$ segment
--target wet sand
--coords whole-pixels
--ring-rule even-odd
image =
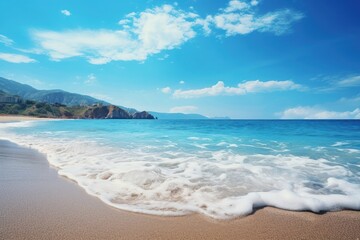
[[[262,209],[249,216],[229,221],[217,221],[198,215],[179,217],[161,217],[132,213],[115,209],[103,203],[98,199],[87,194],[73,182],[58,175],[55,169],[49,166],[45,156],[33,150],[21,148],[13,143],[0,140],[0,239],[141,239],[351,239],[355,240],[360,238],[360,212],[354,211],[345,211],[320,214],[305,212],[292,212],[269,208]]]

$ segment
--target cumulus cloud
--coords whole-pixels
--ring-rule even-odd
[[[179,84],[185,84],[185,81],[181,80],[180,82],[179,80]]]
[[[249,3],[253,6],[255,6],[259,4],[259,1],[255,0],[253,0]]]
[[[193,113],[199,109],[195,106],[177,106],[179,107],[175,107],[171,108],[169,112],[172,113]]]
[[[70,16],[71,14],[71,12],[70,11],[65,9],[66,10],[61,10],[61,13],[66,16]]]
[[[131,12],[118,22],[119,26],[119,30],[107,29],[73,29],[60,31],[40,30],[32,31],[32,36],[41,51],[50,56],[51,60],[58,61],[73,57],[84,57],[89,63],[96,64],[104,64],[113,61],[144,61],[150,56],[165,50],[169,50],[180,47],[184,43],[195,37],[198,33],[197,29],[203,29],[203,33],[208,36],[211,32],[213,27],[215,29],[225,30],[227,36],[242,34],[246,34],[254,31],[269,32],[280,34],[288,30],[293,22],[302,18],[302,14],[288,9],[271,12],[258,16],[255,11],[258,1],[254,0],[247,2],[236,0],[231,0],[225,9],[220,9],[218,14],[212,15],[208,15],[204,18],[202,18],[191,10],[187,11],[179,10],[176,5],[166,5],[145,10],[139,13]],[[72,14],[67,10],[60,11],[67,16]]]
[[[171,49],[194,37],[196,34],[193,28],[194,24],[192,20],[198,16],[193,13],[176,10],[170,5],[165,5],[162,7],[153,9],[149,9],[142,13],[137,17],[133,17],[134,32],[138,37],[143,48],[146,49],[152,53],[165,49]]]
[[[358,108],[352,111],[336,112],[338,111],[330,111],[315,107],[308,107],[298,106],[300,107],[290,108],[286,110],[281,113],[281,118],[286,119],[360,119],[360,109]]]
[[[237,0],[233,0],[229,2],[227,7],[218,14],[214,16],[210,19],[215,25],[219,29],[225,30],[227,36],[231,36],[239,34],[247,34],[255,31],[266,32],[270,32],[274,33],[278,35],[282,34],[289,30],[292,23],[299,20],[303,18],[303,14],[289,9],[285,9],[271,12],[261,15],[256,14],[255,8],[258,4],[258,1],[252,1],[249,3],[242,1]]]
[[[171,93],[172,89],[169,87],[165,87],[161,89],[161,92],[165,93],[163,94],[167,94]]]
[[[16,54],[4,53],[0,53],[0,59],[8,62],[15,63],[29,63],[36,62],[36,60],[24,55]]]
[[[226,95],[244,95],[248,93],[264,92],[275,91],[280,91],[300,89],[302,88],[302,86],[293,82],[289,80],[283,81],[263,81],[255,80],[253,81],[248,81],[238,84],[237,87],[229,87],[225,86],[224,82],[219,81],[214,85],[210,87],[200,89],[188,90],[176,90],[173,94],[174,97],[181,98],[192,98],[209,96]]]
[[[4,35],[1,35],[0,33],[0,43],[4,44],[6,46],[11,46],[14,42],[13,40]]]
[[[79,30],[53,31],[48,31],[40,30],[31,32],[33,37],[43,51],[48,53],[52,60],[61,60],[67,58],[79,56],[84,57],[92,64],[104,64],[113,61],[144,61],[149,56],[160,52],[163,50],[169,50],[178,47],[183,43],[194,37],[196,33],[193,28],[196,23],[192,20],[198,16],[193,13],[174,9],[172,5],[164,5],[161,7],[157,7],[153,9],[148,9],[138,14],[134,13],[128,14],[125,18],[118,23],[124,27],[120,30],[108,30],[104,29],[98,30],[87,30],[83,29]]]
[[[228,5],[224,10],[224,12],[232,12],[245,9],[249,8],[251,6],[248,3],[236,0],[231,0]]]

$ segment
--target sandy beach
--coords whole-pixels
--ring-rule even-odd
[[[45,118],[41,118],[28,116],[16,115],[0,115],[0,123],[5,122],[15,122],[24,121],[28,121],[39,120],[37,121],[44,120],[48,120]]]
[[[249,216],[229,221],[217,221],[198,215],[179,217],[164,217],[139,214],[118,210],[106,205],[96,198],[89,195],[75,183],[58,175],[55,169],[49,166],[45,156],[31,149],[25,149],[6,141],[0,141],[0,239],[358,239],[360,235],[360,212],[354,211],[346,211],[317,214],[306,212],[292,212],[269,208],[261,209]]]
[[[341,1],[311,0],[190,0],[186,1],[122,0],[94,1],[0,0],[0,87],[0,240],[310,240],[360,240],[360,0]]]

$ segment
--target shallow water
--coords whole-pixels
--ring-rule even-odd
[[[59,168],[59,173],[74,180],[90,194],[98,197],[106,203],[115,207],[126,210],[161,215],[181,215],[193,213],[199,213],[215,218],[232,218],[252,213],[256,207],[271,206],[291,210],[329,211],[344,209],[360,209],[360,121],[282,121],[228,120],[158,120],[154,121],[134,120],[61,120],[57,121],[6,123],[0,124],[0,138],[7,139],[22,145],[37,149],[46,154],[50,163]]]

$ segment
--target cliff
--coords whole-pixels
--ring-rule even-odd
[[[84,112],[83,116],[79,116],[79,118],[101,119],[155,119],[152,115],[145,111],[141,112],[136,112],[132,114],[131,114],[127,111],[119,107],[112,105],[104,106],[99,105],[91,107],[90,107]]]

